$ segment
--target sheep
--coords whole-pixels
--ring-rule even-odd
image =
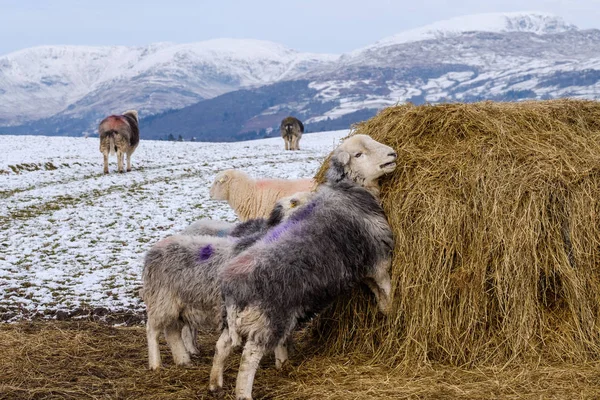
[[[225,237],[229,236],[234,237],[241,237],[246,234],[250,235],[260,231],[266,225],[266,220],[262,219],[252,219],[240,224],[233,223],[209,219],[205,218],[194,222],[179,233],[180,235],[197,236],[208,236]],[[187,350],[191,355],[195,355],[199,354],[199,350],[196,345],[198,330],[195,326],[185,323],[182,329],[182,339]]]
[[[205,218],[206,219],[201,219],[193,223],[180,232],[181,235],[186,235],[197,236],[206,235],[211,236],[224,237],[229,236],[229,233],[235,228],[236,224],[228,222],[209,219]]]
[[[312,192],[298,192],[291,196],[279,200],[271,213],[269,219],[258,218],[249,220],[245,222],[236,224],[228,222],[209,219],[206,218],[196,221],[179,233],[181,235],[189,235],[196,236],[205,235],[221,237],[229,236],[239,238],[245,238],[238,245],[238,249],[245,243],[251,243],[269,227],[275,225],[288,214],[294,208],[306,202]],[[185,323],[182,329],[182,339],[187,350],[192,355],[198,355],[200,350],[196,347],[198,330],[194,325]]]
[[[237,399],[251,399],[253,380],[260,361],[265,352],[274,350],[277,358],[287,358],[283,344],[301,319],[314,315],[361,281],[369,281],[382,312],[387,313],[390,302],[391,283],[388,271],[391,264],[393,237],[377,196],[362,186],[367,185],[373,188],[379,177],[394,170],[397,156],[393,149],[363,135],[355,135],[342,143],[332,154],[326,176],[326,184],[320,185],[307,203],[293,212],[285,221],[270,229],[260,240],[227,262],[218,272],[226,310],[225,327],[217,342],[209,382],[209,391],[214,392],[222,391],[224,364],[233,347],[240,345],[242,337],[246,339],[237,377],[235,393]]]
[[[127,154],[127,172],[131,172],[131,156],[139,144],[139,119],[137,110],[129,110],[121,115],[112,115],[102,120],[98,128],[100,139],[100,151],[103,155],[104,163],[104,173],[108,174],[108,155],[116,153],[118,164],[118,172],[123,173],[123,162],[124,154]]]
[[[213,330],[219,329],[222,321],[222,301],[217,276],[218,269],[230,258],[249,247],[271,227],[276,225],[294,209],[308,200],[310,193],[298,193],[278,201],[268,220],[252,220],[236,225],[227,237],[184,234],[175,235],[159,241],[146,254],[143,272],[143,287],[140,293],[147,307],[147,332],[149,363],[149,369],[159,369],[161,363],[158,342],[159,331],[163,330],[176,365],[188,365],[191,361],[190,354],[197,354],[196,335],[198,328]],[[280,368],[286,360],[280,357],[276,361],[276,367]],[[278,354],[287,354],[287,350],[278,350]]]
[[[288,116],[282,120],[280,127],[280,131],[281,135],[284,140],[285,144],[285,150],[299,150],[299,141],[301,138],[304,131],[304,126],[300,120],[292,116]]]
[[[278,199],[291,195],[297,192],[312,191],[316,185],[313,179],[299,179],[295,180],[273,179],[263,179],[255,180],[251,178],[243,172],[235,169],[228,169],[217,174],[209,192],[211,199],[218,200],[226,200],[233,209],[240,220],[245,221],[252,218],[267,218]]]

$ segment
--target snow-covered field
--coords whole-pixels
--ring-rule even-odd
[[[301,141],[302,151],[284,152],[282,138],[233,143],[205,143],[142,141],[132,158],[132,173],[116,174],[116,158],[110,158],[110,175],[102,175],[102,157],[99,151],[97,138],[77,138],[30,136],[0,136],[0,319],[6,321],[38,317],[52,318],[78,315],[116,313],[138,315],[144,308],[138,296],[143,256],[153,243],[182,229],[200,217],[234,221],[235,215],[226,203],[209,200],[208,190],[214,176],[218,171],[229,168],[240,168],[255,177],[299,178],[313,176],[326,156],[349,131],[345,130],[304,135]]]

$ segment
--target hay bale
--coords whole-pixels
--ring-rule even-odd
[[[394,365],[436,362],[464,365],[496,364],[517,361],[553,362],[558,361],[585,362],[598,359],[600,352],[600,103],[591,101],[554,100],[540,102],[453,104],[415,106],[405,105],[386,109],[373,118],[356,126],[354,132],[368,135],[396,149],[399,155],[399,166],[393,175],[382,182],[382,201],[396,239],[393,264],[394,310],[388,319],[379,316],[367,291],[353,294],[353,300],[342,299],[321,315],[313,328],[329,351],[335,353],[357,351],[373,354],[374,360]],[[322,181],[323,168],[316,177]]]

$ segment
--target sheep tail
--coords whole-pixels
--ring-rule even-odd
[[[113,130],[109,136],[109,141],[110,145],[109,146],[110,150],[110,154],[114,154],[116,153],[115,136],[115,132]]]

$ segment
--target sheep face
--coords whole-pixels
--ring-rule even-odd
[[[354,135],[343,142],[333,153],[331,159],[332,172],[339,175],[339,178],[349,178],[358,183],[368,186],[384,174],[392,172],[396,166],[397,153],[392,148],[376,141],[367,135]]]
[[[209,191],[209,195],[211,199],[216,200],[229,200],[229,183],[232,177],[230,170],[226,170],[221,172],[217,174],[213,183]]]

